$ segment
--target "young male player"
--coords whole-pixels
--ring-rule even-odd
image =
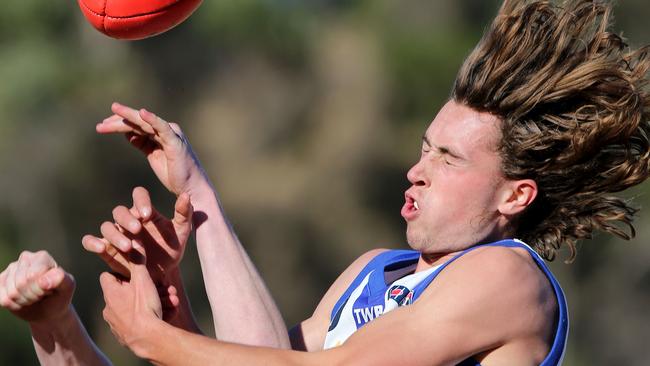
[[[367,364],[452,365],[456,364],[507,365],[553,365],[561,363],[568,324],[562,291],[539,257],[551,259],[562,246],[575,253],[575,242],[600,229],[626,238],[619,225],[630,225],[635,210],[613,194],[647,179],[649,162],[647,73],[649,65],[645,49],[630,52],[619,37],[607,31],[610,8],[605,3],[582,0],[568,1],[560,7],[546,1],[506,1],[489,30],[461,68],[449,102],[445,104],[424,134],[421,158],[406,175],[413,186],[406,192],[402,214],[407,222],[407,240],[415,252],[376,250],[359,257],[332,285],[311,317],[292,331],[292,347],[313,352],[286,350],[287,336],[274,305],[223,214],[216,194],[179,130],[149,112],[114,104],[114,115],[97,126],[99,133],[123,132],[146,153],[152,167],[165,186],[178,195],[186,194],[194,207],[198,249],[217,330],[218,341],[180,329],[160,320],[160,304],[152,277],[157,262],[147,249],[147,263],[129,263],[129,282],[104,273],[100,278],[107,306],[103,314],[117,337],[139,356],[158,364]],[[126,253],[132,244],[149,240],[128,228],[153,208],[136,202],[134,211],[123,208],[114,212],[117,225],[103,225],[103,238],[85,237],[84,247],[105,254],[110,242]],[[235,289],[245,291],[234,307],[227,296]],[[162,269],[159,274],[163,281],[174,282],[175,272]],[[273,347],[254,347],[233,343],[249,336],[246,343]]]
[[[629,50],[620,37],[608,31],[610,7],[604,2],[577,0],[555,5],[545,1],[506,1],[489,30],[461,68],[450,99],[424,133],[421,158],[406,175],[413,186],[406,192],[402,214],[407,222],[407,241],[416,252],[374,250],[360,257],[335,281],[311,317],[293,331],[292,345],[307,352],[241,346],[188,333],[163,322],[144,304],[152,285],[145,267],[134,265],[130,282],[121,282],[107,274],[101,280],[107,305],[104,316],[117,336],[139,356],[160,364],[409,364],[556,365],[562,360],[568,325],[563,293],[540,258],[552,259],[562,246],[575,255],[575,243],[598,229],[628,238],[620,226],[630,226],[635,211],[626,201],[611,195],[643,181],[649,176],[649,97],[645,90],[648,68],[647,49]],[[244,255],[224,217],[214,192],[197,167],[187,170],[172,191],[188,193],[196,210],[205,212],[208,219],[196,228],[210,234],[197,238],[210,300],[227,299],[213,284],[244,275],[237,286],[259,291],[261,284],[246,274],[251,268],[244,258],[233,267],[221,267],[221,262]],[[114,105],[114,115],[97,128],[101,132],[130,132],[134,142],[154,141],[163,152],[170,146],[189,148],[179,132],[151,113]],[[242,331],[265,329],[280,345],[285,343],[283,327],[276,327],[271,304],[262,296],[254,324]],[[220,316],[242,316],[249,309],[221,309],[213,304],[213,311]],[[136,319],[137,327],[128,327],[130,319]],[[118,234],[106,240],[116,242]]]

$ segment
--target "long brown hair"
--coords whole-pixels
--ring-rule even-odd
[[[576,256],[576,240],[590,237],[595,230],[605,231],[626,239],[634,236],[633,218],[637,210],[628,201],[612,195],[644,181],[649,173],[650,98],[646,89],[649,67],[648,46],[632,51],[620,36],[609,31],[611,6],[603,1],[576,0],[555,4],[549,1],[506,0],[493,23],[463,65],[457,77],[452,94],[453,99],[476,110],[491,113],[500,118],[502,137],[499,148],[505,177],[512,179],[534,178],[539,188],[538,197],[515,223],[516,236],[526,241],[547,259],[552,260],[563,245],[570,249],[569,262]]]

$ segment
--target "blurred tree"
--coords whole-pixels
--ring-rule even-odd
[[[400,209],[406,184],[405,173],[419,154],[420,136],[448,95],[458,67],[498,8],[498,1],[463,0],[459,1],[317,0],[306,2],[286,0],[206,1],[188,21],[163,35],[137,42],[116,41],[100,34],[87,25],[73,2],[64,3],[27,0],[5,3],[0,18],[0,190],[0,264],[3,268],[23,250],[47,249],[77,278],[78,286],[74,301],[95,339],[117,365],[143,364],[115,342],[101,318],[102,300],[97,278],[103,263],[81,250],[80,239],[84,233],[95,233],[116,204],[128,204],[132,186],[148,186],[163,211],[170,212],[172,200],[149,171],[143,159],[120,138],[95,136],[94,124],[108,115],[112,100],[149,108],[183,126],[219,191],[235,227],[274,294],[289,325],[309,316],[320,296],[343,268],[362,252],[375,247],[405,247]],[[575,264],[553,263],[568,293],[573,325],[566,365],[643,365],[650,356],[644,343],[650,321],[644,310],[650,305],[649,213],[641,211],[638,240],[626,244],[603,235],[583,244]],[[4,311],[0,313],[0,365],[36,365],[27,328]],[[643,0],[627,0],[615,9],[617,25],[637,45],[650,43],[643,16],[650,8]],[[197,316],[209,334],[211,321],[195,251],[191,245],[182,265]],[[647,184],[633,191],[640,203],[647,202]]]

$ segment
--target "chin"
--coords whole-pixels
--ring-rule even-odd
[[[410,247],[415,250],[420,251],[428,247],[429,240],[422,236],[417,234],[411,233],[407,230],[406,237],[407,242]]]

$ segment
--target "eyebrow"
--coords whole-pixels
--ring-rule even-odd
[[[438,152],[442,154],[446,154],[453,157],[453,158],[461,160],[466,160],[466,159],[452,149],[448,147],[444,146],[437,146],[433,145],[427,137],[428,136],[424,135],[423,134],[422,141],[430,147],[431,147],[435,148]]]

